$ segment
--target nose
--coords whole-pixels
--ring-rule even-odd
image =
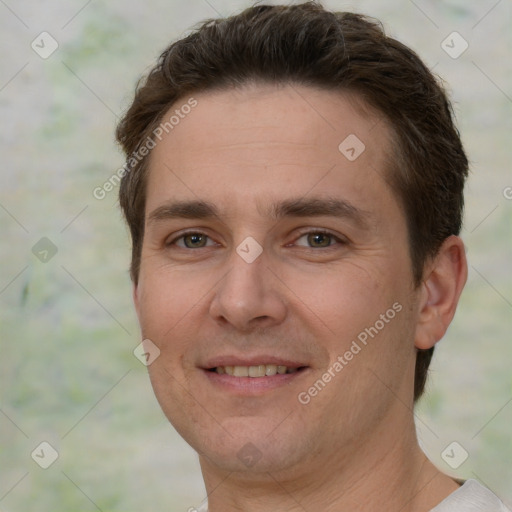
[[[217,322],[232,326],[236,331],[247,332],[258,328],[262,329],[277,325],[284,321],[287,312],[286,303],[282,294],[282,285],[279,280],[269,267],[269,263],[264,251],[256,260],[249,262],[245,261],[235,250],[227,262],[226,274],[219,284],[210,306],[210,314]]]

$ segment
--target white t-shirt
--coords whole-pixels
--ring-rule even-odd
[[[469,479],[458,489],[451,494],[429,512],[511,512],[496,495],[473,479]],[[199,512],[208,512],[206,499],[197,509],[191,509]]]
[[[458,489],[451,494],[429,512],[512,512],[502,502],[497,496],[474,479],[469,479]]]

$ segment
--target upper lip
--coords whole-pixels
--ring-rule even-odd
[[[267,365],[272,364],[278,366],[285,366],[289,368],[298,368],[308,366],[300,361],[279,357],[272,355],[239,356],[227,355],[214,357],[207,361],[203,368],[206,369],[229,366],[250,366]]]

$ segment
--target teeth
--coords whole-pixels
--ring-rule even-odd
[[[252,366],[227,366],[214,368],[217,374],[226,374],[238,377],[252,377],[254,378],[259,377],[272,376],[279,374],[294,373],[298,371],[298,368],[287,368],[286,366],[269,364],[263,365]]]
[[[275,365],[265,365],[265,375],[268,376],[272,376],[276,374],[277,372],[277,366]]]
[[[234,366],[233,376],[238,377],[248,377],[249,375],[249,367],[239,366]]]
[[[265,365],[259,365],[257,366],[250,366],[249,369],[249,373],[248,373],[250,377],[260,377],[265,376],[265,374],[266,370]]]

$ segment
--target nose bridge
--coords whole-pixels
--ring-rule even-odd
[[[264,323],[268,325],[282,321],[285,315],[285,307],[278,288],[278,283],[272,272],[267,268],[271,263],[262,246],[252,237],[246,237],[232,252],[227,263],[229,270],[216,291],[210,310],[211,315],[217,319],[222,318],[240,330],[247,330],[255,323]]]

